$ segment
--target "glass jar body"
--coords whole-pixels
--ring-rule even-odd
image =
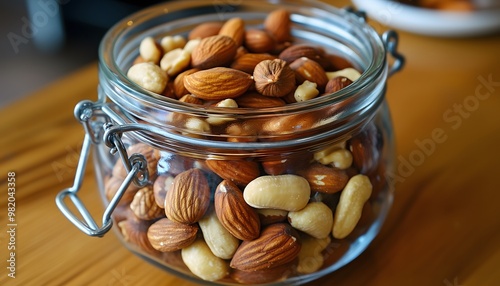
[[[113,214],[116,233],[131,251],[163,269],[190,280],[211,285],[267,284],[272,285],[298,285],[318,278],[334,271],[356,258],[376,236],[391,205],[392,193],[387,175],[392,172],[394,152],[392,129],[388,107],[384,99],[387,68],[384,45],[376,33],[355,15],[317,2],[301,1],[283,1],[278,4],[291,12],[294,38],[301,42],[313,43],[333,53],[344,57],[363,74],[349,87],[306,103],[291,104],[284,107],[234,112],[221,108],[183,104],[140,89],[127,79],[125,72],[137,56],[138,41],[147,36],[184,35],[202,22],[241,17],[248,27],[258,27],[269,12],[276,8],[276,4],[263,1],[240,2],[222,7],[202,1],[165,4],[138,14],[118,24],[106,36],[100,48],[100,76],[99,99],[105,119],[106,138],[112,132],[126,151],[125,156],[111,155],[107,141],[94,145],[94,163],[100,191],[106,204],[116,199],[117,192],[123,193]],[[143,185],[130,184],[121,192],[130,168],[122,158],[136,155],[143,157]],[[207,124],[210,128],[191,128],[193,122]]]

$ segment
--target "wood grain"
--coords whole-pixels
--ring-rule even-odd
[[[500,213],[498,205],[500,200],[500,52],[500,36],[463,39],[445,39],[425,37],[400,32],[400,50],[409,59],[403,71],[388,80],[387,99],[392,113],[400,172],[396,173],[396,195],[393,207],[379,236],[359,258],[340,270],[309,285],[500,285]],[[73,106],[82,99],[96,100],[97,94],[97,64],[92,64],[1,110],[0,135],[1,227],[0,240],[1,260],[7,259],[6,232],[7,171],[16,172],[16,279],[7,278],[5,266],[1,268],[0,285],[170,285],[185,286],[194,284],[175,277],[143,261],[126,250],[112,233],[102,238],[92,238],[83,234],[67,221],[55,206],[54,199],[58,192],[72,184],[84,132],[73,116]],[[102,210],[90,165],[80,195],[92,213],[99,214]],[[436,142],[431,135],[441,129],[441,142]],[[490,93],[487,99],[477,99],[480,94]],[[374,23],[381,32],[386,28]],[[428,152],[421,147],[424,141]]]

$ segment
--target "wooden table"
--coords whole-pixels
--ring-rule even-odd
[[[398,150],[398,165],[394,206],[379,236],[359,258],[340,270],[310,285],[467,285],[500,285],[500,150],[500,38],[495,36],[466,39],[440,39],[414,35],[400,32],[400,50],[409,60],[403,71],[389,79],[387,98],[392,111]],[[97,65],[92,64],[1,110],[0,134],[1,230],[0,250],[2,263],[0,285],[194,285],[166,273],[143,261],[127,251],[112,233],[100,239],[86,236],[66,220],[55,205],[54,198],[60,190],[72,184],[83,136],[83,129],[73,117],[73,106],[82,99],[96,99]],[[15,239],[16,279],[8,278],[5,261],[9,259],[8,241],[11,235],[7,226],[8,178],[15,178]],[[102,209],[93,178],[93,169],[88,168],[81,195],[93,214],[100,214]]]

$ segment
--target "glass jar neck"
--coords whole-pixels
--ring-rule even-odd
[[[262,150],[281,152],[285,150],[307,148],[327,141],[347,139],[351,133],[356,131],[373,116],[384,99],[387,76],[387,67],[385,47],[378,34],[357,16],[348,11],[334,8],[319,2],[309,1],[282,1],[270,3],[266,1],[246,1],[236,6],[233,12],[221,15],[213,5],[204,1],[181,1],[162,4],[133,15],[122,21],[109,31],[102,41],[99,52],[100,60],[99,71],[101,100],[110,99],[109,111],[113,120],[120,124],[143,124],[150,126],[150,130],[142,130],[134,135],[148,143],[163,147],[189,150],[202,149],[213,154],[232,152],[253,152],[258,153]],[[290,11],[294,27],[293,36],[297,39],[321,46],[326,50],[343,55],[359,69],[363,71],[361,77],[352,84],[340,91],[304,102],[274,108],[233,110],[195,105],[163,97],[140,88],[128,79],[125,74],[127,69],[138,55],[138,47],[141,40],[148,35],[157,38],[166,35],[184,35],[199,23],[237,16],[243,18],[250,26],[263,21],[268,11],[275,9],[277,5]],[[262,134],[259,141],[239,143],[222,141],[228,134],[200,134],[204,138],[194,138],[182,135],[184,130],[170,124],[166,119],[173,114],[185,114],[196,118],[221,117],[237,120],[269,120],[279,117],[304,117],[314,114],[322,114],[310,127],[302,129],[299,128],[276,134]]]

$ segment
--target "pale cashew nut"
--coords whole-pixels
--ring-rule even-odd
[[[223,117],[219,117],[211,116],[213,117],[208,117],[206,120],[209,124],[214,125],[221,125],[231,121],[236,120],[233,118]],[[228,98],[221,101],[216,104],[215,107],[226,108],[238,108],[238,106],[237,102],[233,99]]]
[[[321,202],[310,202],[306,207],[301,210],[297,211],[293,211],[288,213],[288,220],[292,226],[296,229],[308,234],[313,237],[320,239],[328,237],[333,226],[333,213],[331,209],[325,204]]]
[[[315,238],[310,236],[301,237],[302,246],[300,251],[298,255],[298,262],[297,271],[303,274],[307,274],[315,272],[320,269],[323,265],[324,261],[324,257],[321,252],[330,244],[331,240],[330,236],[320,239]]]
[[[229,264],[224,260],[214,255],[205,241],[200,238],[189,246],[182,249],[181,252],[181,256],[183,261],[192,273],[204,280],[209,281],[214,281],[222,279],[229,274]]]
[[[367,176],[359,174],[354,176],[350,179],[342,192],[335,212],[332,233],[335,238],[342,239],[349,235],[354,229],[361,217],[363,206],[370,197],[372,192],[372,184]]]
[[[202,231],[205,241],[211,250],[214,255],[223,259],[231,259],[236,251],[239,245],[240,241],[231,234],[220,222],[215,212],[211,211],[202,218],[198,223]]]
[[[307,204],[309,200],[311,191],[308,181],[304,178],[296,175],[286,174],[287,175],[267,176],[262,176],[253,180],[245,187],[243,195],[246,203],[255,208],[269,208],[290,211],[295,211],[303,209]]]
[[[161,94],[165,88],[169,79],[167,74],[158,66],[153,63],[149,62],[145,62],[137,64],[131,66],[127,73],[127,76],[134,82],[145,89],[155,93]]]
[[[315,82],[311,82],[307,80],[305,80],[302,84],[297,87],[294,93],[294,97],[297,102],[301,102],[309,100],[314,98],[318,96],[319,94],[319,90],[317,89],[317,85]]]
[[[139,52],[141,57],[147,62],[151,62],[157,64],[160,60],[162,53],[162,52],[159,47],[155,40],[151,37],[145,37],[141,42],[139,48]]]
[[[163,37],[160,41],[160,45],[162,48],[164,53],[167,53],[175,49],[179,48],[183,48],[186,44],[186,39],[180,35],[177,35],[173,36],[167,36]]]
[[[190,53],[182,49],[178,48],[168,52],[162,58],[160,62],[160,66],[162,70],[166,71],[169,76],[174,76],[185,70],[189,66],[191,59]]]
[[[333,72],[328,72],[326,73],[327,77],[329,80],[334,78],[337,77],[342,76],[347,78],[353,82],[357,80],[361,75],[361,73],[355,69],[353,68],[345,68],[345,69]]]
[[[345,170],[351,166],[353,162],[353,158],[352,153],[348,150],[344,148],[339,148],[335,145],[330,147],[323,150],[319,151],[314,154],[314,159],[320,163],[324,165],[330,164],[335,167],[341,169]]]

